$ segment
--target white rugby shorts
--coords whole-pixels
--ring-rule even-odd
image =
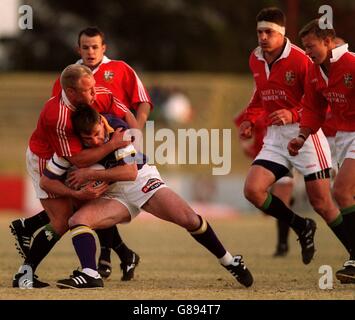
[[[54,198],[56,197],[52,194],[48,194],[47,192],[40,188],[40,178],[49,160],[44,159],[40,158],[31,151],[29,147],[28,147],[26,151],[26,163],[27,171],[29,175],[30,176],[35,190],[36,196],[39,199],[43,199]]]
[[[335,140],[336,150],[337,160],[340,167],[346,158],[352,159],[355,159],[355,132],[338,131],[336,134]]]
[[[333,169],[337,171],[338,167],[338,162],[336,153],[335,136],[330,136],[332,137],[325,137],[327,138],[331,153],[332,165]]]
[[[146,164],[138,171],[137,177],[135,181],[123,181],[117,182],[111,185],[106,193],[101,197],[107,199],[112,199],[116,200],[120,202],[126,206],[131,216],[131,220],[136,217],[139,213],[143,205],[154,195],[156,191],[164,187],[167,187],[160,175],[156,167]]]
[[[297,123],[281,126],[272,125],[268,127],[263,142],[263,147],[255,159],[256,160],[268,160],[282,165],[290,170],[294,167],[298,171],[304,176],[306,176],[331,167],[331,155],[328,142],[321,129],[316,134],[309,136],[297,156],[290,156],[287,147],[290,140],[298,136],[299,130],[299,124]]]

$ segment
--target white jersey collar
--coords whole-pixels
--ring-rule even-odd
[[[330,62],[333,63],[337,61],[347,52],[348,52],[348,44],[346,43],[337,47],[332,50],[332,58],[330,58]]]
[[[64,90],[62,88],[62,92],[61,94],[64,104],[70,109],[74,111],[75,111],[76,108],[71,104]]]
[[[106,56],[104,56],[100,64],[93,70],[92,69],[93,74],[95,74],[101,65],[104,64],[108,63],[112,60],[110,59]],[[76,64],[80,64],[83,65],[83,59],[79,59],[76,63]]]
[[[291,43],[289,39],[287,37],[286,40],[286,45],[281,55],[275,62],[281,59],[286,58],[288,57],[291,51]],[[266,61],[265,60],[263,54],[263,52],[260,46],[258,46],[255,50],[255,52],[254,53],[258,60]]]

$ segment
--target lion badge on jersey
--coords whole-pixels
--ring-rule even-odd
[[[353,88],[353,79],[352,74],[348,73],[344,74],[344,85],[348,88]]]
[[[293,86],[295,83],[296,77],[295,72],[290,70],[291,71],[286,71],[285,76],[285,84],[291,86]]]
[[[114,77],[114,72],[109,70],[106,70],[104,73],[104,80],[107,82],[112,82]]]

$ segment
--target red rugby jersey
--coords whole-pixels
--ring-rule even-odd
[[[147,91],[136,73],[129,65],[122,61],[111,60],[106,57],[105,56],[100,65],[93,70],[94,77],[96,81],[96,86],[108,88],[113,94],[116,97],[125,105],[130,109],[136,109],[139,103],[147,102],[152,106],[151,100]],[[61,91],[60,79],[58,78],[55,83],[52,90],[52,96],[59,94]],[[81,58],[77,63],[82,64],[83,62]]]
[[[315,133],[322,125],[326,118],[328,104],[330,105],[333,121],[337,131],[355,131],[355,55],[347,50],[349,45],[345,44],[332,50],[332,57],[329,72],[327,77],[319,65],[313,65],[310,69],[309,75],[307,76],[305,92],[304,107],[300,126],[311,128]]]
[[[47,101],[40,114],[35,131],[31,135],[29,143],[30,150],[40,158],[49,159],[55,152],[60,157],[72,156],[78,153],[83,149],[79,138],[74,133],[71,119],[71,115],[75,108],[70,103],[63,90],[60,94],[53,97]],[[113,96],[107,88],[96,88],[96,100],[92,106],[100,113],[107,113],[114,114],[123,119],[128,109]]]
[[[287,39],[285,47],[281,55],[273,64],[271,70],[264,58],[261,48],[257,47],[252,53],[249,60],[249,65],[254,77],[255,85],[255,91],[249,104],[246,111],[246,119],[254,123],[259,116],[264,112],[266,117],[271,113],[280,109],[287,109],[292,112],[293,122],[299,122],[299,113],[302,107],[301,102],[304,92],[304,87],[305,77],[308,71],[309,66],[312,62],[304,53],[301,49],[294,45]],[[271,124],[269,119],[267,125]]]

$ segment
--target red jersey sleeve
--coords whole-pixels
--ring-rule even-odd
[[[151,108],[153,107],[150,97],[146,89],[136,73],[129,65],[123,62],[122,61],[124,68],[124,80],[123,78],[124,83],[123,85],[128,93],[128,97],[130,97],[130,104],[133,108],[137,108],[137,106],[141,103],[145,102],[150,104]]]
[[[314,72],[310,72],[306,77],[305,84],[305,91],[303,99],[303,107],[301,116],[300,127],[306,127],[311,129],[313,133],[317,132],[323,124],[325,120],[328,107],[328,102],[318,90],[317,92],[316,84],[318,80]]]

